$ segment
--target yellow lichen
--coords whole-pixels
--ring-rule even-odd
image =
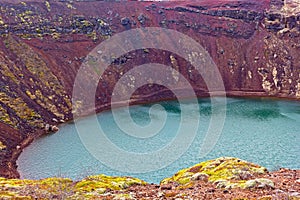
[[[51,7],[49,2],[47,1],[45,1],[45,5],[49,13],[51,11]]]
[[[47,109],[57,116],[57,117],[62,118],[64,118],[64,114],[60,113],[58,110],[57,106],[51,102],[51,99],[45,97],[40,90],[36,90],[35,92],[35,96],[39,98],[38,102],[41,106]]]
[[[72,9],[76,10],[74,9],[76,9],[72,4],[68,3],[66,3],[67,8]]]
[[[89,21],[87,20],[83,20],[82,22],[81,20],[81,24],[86,27],[94,25]]]
[[[259,198],[258,200],[272,200],[273,199],[271,195],[267,195],[269,196],[264,196]]]
[[[9,198],[16,199],[20,197],[29,198],[34,197],[38,199],[99,199],[110,196],[114,199],[133,199],[135,198],[134,194],[128,193],[127,187],[128,188],[135,185],[146,185],[147,183],[139,179],[130,177],[117,177],[102,175],[98,175],[90,176],[80,181],[73,181],[67,178],[56,178],[56,177],[39,180],[13,179],[0,178],[0,198]],[[175,182],[181,184],[176,189],[192,187],[195,182],[191,180],[194,174],[202,172],[202,175],[208,176],[208,180],[206,180],[222,187],[231,188],[235,188],[239,187],[243,189],[248,188],[261,188],[265,186],[272,188],[274,188],[274,183],[270,180],[264,178],[248,179],[243,180],[244,173],[250,173],[254,175],[266,173],[266,169],[255,164],[251,163],[235,158],[218,158],[218,159],[206,161],[195,165],[189,168],[180,171],[172,177],[162,181],[161,184],[167,184],[171,182]],[[178,190],[164,193],[163,196],[166,198],[185,197],[185,193],[179,194]],[[121,190],[121,192],[114,193],[106,193],[112,190]],[[242,196],[234,199],[247,199]]]
[[[227,157],[223,158],[220,158],[213,160],[206,161],[195,165],[189,168],[181,170],[171,177],[165,179],[161,181],[161,184],[167,184],[171,182],[175,182],[181,184],[187,184],[191,182],[193,175],[200,172],[208,175],[208,181],[216,184],[220,187],[224,186],[234,188],[236,187],[245,188],[245,184],[247,181],[243,179],[245,179],[253,176],[259,174],[263,174],[267,172],[267,169],[258,165],[251,163],[236,158]]]
[[[95,30],[91,33],[87,35],[91,38],[92,38],[93,42],[94,41],[98,40],[98,37],[96,31]]]
[[[2,92],[0,92],[0,96],[1,102],[5,104],[12,109],[15,113],[17,115],[22,119],[27,120],[30,125],[35,126],[39,126],[42,121],[40,115],[36,113],[35,112],[33,109],[29,108],[27,104],[23,101],[23,99],[19,97],[15,98],[7,95],[6,93]]]
[[[0,121],[8,125],[10,125],[14,127],[18,126],[17,125],[17,122],[13,120],[12,121],[9,115],[5,109],[1,106],[0,107]],[[1,102],[1,98],[0,100]]]
[[[0,140],[0,150],[2,150],[6,148],[6,144],[5,146]]]
[[[4,25],[5,24],[1,16],[0,17],[0,25]]]
[[[37,97],[28,90],[26,90],[26,94],[33,100],[37,99],[35,98]]]
[[[33,198],[42,199],[53,199],[54,195],[56,199],[92,199],[97,198],[108,190],[122,190],[127,188],[133,185],[145,185],[145,182],[136,178],[126,177],[113,177],[102,175],[98,175],[92,176],[78,182],[75,182],[70,179],[66,178],[56,178],[56,177],[39,180],[30,180],[10,179],[0,178],[0,199],[29,199]],[[122,198],[130,199],[133,197],[129,194],[122,194],[118,195],[115,195],[115,199],[124,199]]]
[[[14,192],[4,191],[0,191],[0,199],[17,199],[28,200],[26,199],[30,200],[33,199],[33,198],[29,196],[25,196],[19,195],[18,194]]]
[[[75,187],[76,187],[77,191],[81,191],[90,192],[94,190],[102,188],[103,189],[120,190],[125,189],[133,185],[144,185],[147,183],[137,178],[125,177],[114,177],[108,176],[101,174],[103,175],[90,176],[83,180],[77,183]]]
[[[35,99],[40,105],[60,118],[64,118],[64,113],[68,113],[71,108],[70,104],[70,100],[67,101],[68,97],[63,87],[56,76],[52,72],[48,67],[44,60],[40,58],[40,56],[33,51],[29,46],[23,43],[16,41],[13,37],[9,36],[5,41],[5,43],[10,50],[24,63],[26,68],[32,75],[36,79],[29,78],[31,87],[39,85],[44,90],[37,90],[33,92],[28,90],[27,89],[26,93],[31,99]],[[62,101],[65,102],[61,104],[57,104],[55,101],[55,97],[62,97]],[[51,94],[49,95],[43,94],[45,90]]]
[[[115,194],[113,199],[116,200],[122,200],[127,199],[125,200],[136,199],[130,194]]]
[[[13,66],[8,66],[8,62],[9,62],[5,57],[5,55],[3,55],[3,52],[0,52],[0,59],[2,62],[0,64],[0,72],[5,76],[6,76],[15,83],[19,85],[20,82],[19,81],[13,72],[13,70],[19,71],[18,70],[14,63],[10,63]],[[7,62],[5,62],[6,60]]]
[[[78,112],[82,112],[81,111],[80,109],[82,108],[82,101],[75,101],[74,103],[73,101],[72,112],[73,114]]]

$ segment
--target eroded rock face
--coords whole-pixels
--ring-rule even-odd
[[[223,79],[227,94],[235,96],[272,96],[300,99],[300,64],[299,49],[300,39],[299,32],[300,16],[297,4],[290,3],[286,5],[274,0],[270,1],[266,0],[253,2],[241,1],[229,1],[225,3],[221,1],[147,2],[111,2],[89,1],[85,2],[77,1],[72,2],[66,1],[14,1],[1,1],[0,30],[0,121],[1,130],[0,139],[1,145],[7,147],[0,150],[1,162],[0,174],[7,177],[17,177],[15,160],[23,147],[33,138],[43,132],[47,124],[52,126],[72,119],[72,107],[71,103],[73,84],[78,70],[87,54],[95,47],[109,37],[126,30],[143,27],[159,27],[173,29],[185,34],[194,39],[206,49],[218,67]],[[98,86],[96,97],[97,112],[109,108],[112,93],[115,84],[121,76],[134,67],[147,63],[161,63],[172,67],[180,72],[193,86],[198,96],[208,96],[207,87],[200,74],[196,72],[189,62],[171,52],[154,49],[141,49],[126,54],[119,58],[106,58],[112,61],[110,68],[105,72]],[[135,92],[134,97],[135,102],[148,102],[166,99],[174,98],[173,93],[158,85],[148,85]],[[163,76],[160,78],[178,80],[178,73],[173,73],[168,77]],[[74,107],[80,107],[80,101]],[[139,77],[130,77],[134,80]]]

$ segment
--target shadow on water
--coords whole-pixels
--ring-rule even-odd
[[[165,111],[169,113],[180,114],[181,112],[180,106],[179,102],[175,100],[176,101],[164,101],[157,103],[164,107]],[[144,107],[149,109],[150,107],[154,105],[155,104],[144,104],[146,105],[141,105]]]
[[[288,117],[283,114],[282,114],[279,103],[276,101],[270,100],[254,99],[250,101],[246,100],[247,99],[242,99],[241,101],[229,103],[227,106],[227,113],[231,115],[234,115],[245,118],[249,118],[255,120],[271,120],[277,118],[286,118]]]
[[[177,101],[165,101],[158,103],[163,106],[167,113],[175,114],[180,115],[181,113],[180,103]],[[198,99],[198,102],[200,110],[200,114],[206,116],[210,116],[212,111],[211,104],[211,103],[210,99]],[[190,101],[191,100],[184,100],[183,102],[186,104],[191,104]],[[144,107],[148,107],[148,108],[152,106],[152,104],[148,105],[143,105]]]

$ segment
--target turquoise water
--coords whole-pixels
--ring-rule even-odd
[[[198,99],[198,106],[188,101],[185,104],[191,113],[190,118],[182,121],[186,126],[193,122],[193,115],[200,114],[199,125],[196,136],[189,148],[181,157],[171,164],[161,169],[144,173],[122,172],[105,165],[90,154],[83,145],[73,123],[62,125],[58,133],[45,136],[34,141],[20,156],[17,162],[19,171],[22,178],[37,179],[54,176],[69,177],[78,180],[89,175],[102,174],[117,176],[125,175],[137,177],[149,182],[157,183],[165,177],[171,176],[179,170],[193,165],[202,161],[224,156],[236,157],[259,164],[266,167],[270,170],[275,170],[281,167],[300,169],[300,102],[259,99],[245,99],[227,98],[226,118],[222,133],[213,149],[204,157],[199,157],[199,151],[208,128],[212,113],[210,99]],[[97,115],[100,125],[112,143],[125,151],[139,153],[145,153],[158,150],[171,142],[175,137],[180,122],[181,110],[180,104],[176,101],[160,102],[167,112],[167,119],[165,125],[158,134],[149,138],[136,138],[122,132],[115,122],[111,111],[104,112]],[[145,126],[150,122],[149,109],[152,108],[151,117],[153,124],[163,121],[164,112],[161,108],[148,105],[140,105],[130,107],[130,113],[133,119],[137,124]],[[127,118],[122,118],[125,109],[119,108],[116,112],[126,125]],[[86,135],[90,132],[93,127],[86,125]],[[137,166],[143,169],[143,162],[138,162]],[[87,123],[89,119],[83,119],[81,123]],[[159,164],[157,160],[152,165]],[[130,162],[130,155],[127,160]],[[118,162],[118,156],[115,161]]]

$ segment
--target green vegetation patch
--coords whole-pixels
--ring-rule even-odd
[[[28,79],[27,83],[32,87],[28,87],[26,91],[26,95],[31,99],[37,102],[41,106],[47,110],[51,112],[59,118],[64,119],[66,114],[70,113],[71,107],[71,102],[64,88],[57,78],[48,67],[45,61],[26,44],[16,40],[12,36],[8,36],[5,42],[7,48],[15,54],[18,58],[25,66],[25,68],[29,75],[22,75],[22,79]],[[17,79],[13,73],[9,76],[17,83]],[[8,72],[10,71],[6,68],[4,68]],[[34,90],[31,88],[37,88]],[[31,113],[32,115],[35,113]]]
[[[66,178],[58,178],[56,177],[39,180],[30,180],[10,179],[0,178],[0,199],[87,199],[91,199],[99,197],[103,194],[108,190],[124,190],[129,187],[135,185],[146,185],[147,183],[141,180],[136,178],[126,177],[114,177],[103,175],[90,176],[78,182],[75,182],[70,179]],[[125,193],[118,196],[122,197],[131,197]]]
[[[108,176],[101,174],[102,175],[90,176],[77,183],[75,187],[77,191],[81,191],[90,192],[95,190],[99,190],[104,192],[107,189],[116,190],[120,190],[125,189],[133,185],[146,185],[146,182],[143,181],[139,179],[130,177],[114,177]]]
[[[260,187],[258,186],[267,187],[275,187],[270,180],[257,179],[251,180],[255,176],[267,173],[267,169],[258,165],[237,158],[227,157],[223,157],[213,160],[205,161],[188,168],[181,170],[171,177],[165,179],[161,181],[161,184],[176,183],[182,185],[189,184],[196,180],[206,180],[213,183],[218,187],[233,188],[243,188]]]

